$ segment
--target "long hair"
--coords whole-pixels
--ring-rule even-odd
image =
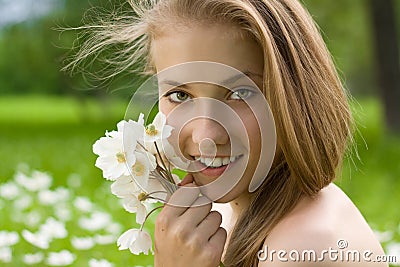
[[[114,66],[113,72],[102,76],[110,78],[125,70],[139,71],[143,73],[150,73],[155,71],[151,58],[152,41],[165,31],[198,24],[219,23],[230,23],[237,26],[257,41],[263,51],[264,63],[264,86],[262,90],[271,108],[275,121],[279,146],[281,153],[276,155],[274,167],[254,194],[251,204],[242,214],[236,224],[231,235],[224,259],[225,266],[257,266],[257,253],[262,246],[265,239],[282,218],[292,210],[302,196],[313,196],[333,181],[340,166],[352,135],[353,122],[345,91],[338,76],[330,54],[312,18],[297,0],[130,0],[131,14],[113,17],[109,20],[102,20],[96,24],[83,27],[88,30],[89,37],[67,67],[72,69],[89,58],[100,58],[101,52],[111,48],[117,48],[115,53],[105,58],[105,62]],[[146,66],[139,70],[137,66]]]

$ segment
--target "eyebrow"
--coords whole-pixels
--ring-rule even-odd
[[[264,76],[261,74],[256,73],[249,71],[246,71],[239,73],[227,79],[220,82],[219,84],[224,85],[229,85],[234,83],[240,79],[244,77],[248,77],[249,78],[252,76],[261,78]],[[160,84],[166,84],[171,85],[177,87],[182,87],[187,89],[188,87],[187,85],[178,81],[171,80],[165,79],[160,82]]]

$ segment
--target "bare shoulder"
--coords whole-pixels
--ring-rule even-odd
[[[365,266],[378,267],[389,266],[385,264],[373,262],[377,255],[384,255],[382,248],[369,226],[359,211],[343,191],[333,183],[325,188],[314,198],[304,198],[299,203],[273,230],[264,242],[263,251],[259,251],[259,267],[296,266]],[[369,257],[372,262],[367,262]]]

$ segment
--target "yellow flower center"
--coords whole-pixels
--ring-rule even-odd
[[[138,162],[136,162],[132,167],[132,171],[135,176],[141,176],[143,175],[145,171],[145,167],[142,163]]]
[[[123,152],[118,152],[116,155],[117,160],[119,163],[123,163],[127,161],[126,160],[125,153]]]
[[[158,134],[158,132],[155,126],[151,124],[147,126],[146,129],[146,133],[147,135],[154,136]]]
[[[139,194],[138,197],[137,197],[139,201],[143,201],[146,200],[147,196],[147,194],[143,192]]]

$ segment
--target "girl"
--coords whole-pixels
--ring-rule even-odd
[[[249,184],[256,167],[254,163],[260,156],[259,142],[261,134],[248,111],[245,100],[251,100],[252,92],[245,88],[231,92],[217,85],[198,83],[174,85],[160,95],[160,110],[168,116],[181,105],[200,98],[216,99],[235,110],[244,123],[250,146],[246,169],[239,182],[217,202],[226,203],[211,212],[211,204],[194,207],[200,191],[184,191],[180,189],[170,198],[170,203],[182,198],[190,207],[166,205],[157,217],[155,229],[155,266],[218,266],[221,261],[227,266],[388,266],[376,259],[384,252],[363,217],[348,197],[333,183],[352,137],[352,119],[344,90],[326,47],[311,17],[297,0],[175,0],[133,1],[129,2],[135,14],[115,19],[98,27],[88,27],[95,33],[83,47],[72,65],[112,45],[118,45],[121,50],[116,53],[120,66],[112,75],[135,66],[144,60],[146,73],[158,73],[185,63],[206,61],[224,64],[241,71],[256,84],[270,106],[276,126],[277,143],[271,170],[254,192],[248,192]],[[188,122],[179,134],[179,149],[185,157],[202,161],[207,170],[190,173],[180,185],[196,188],[216,180],[220,173],[205,163],[207,156],[200,154],[199,145],[205,140],[211,140],[216,147],[214,163],[220,161],[216,169],[220,169],[233,144],[223,125],[211,119],[203,118]],[[224,162],[228,167],[235,162]]]

